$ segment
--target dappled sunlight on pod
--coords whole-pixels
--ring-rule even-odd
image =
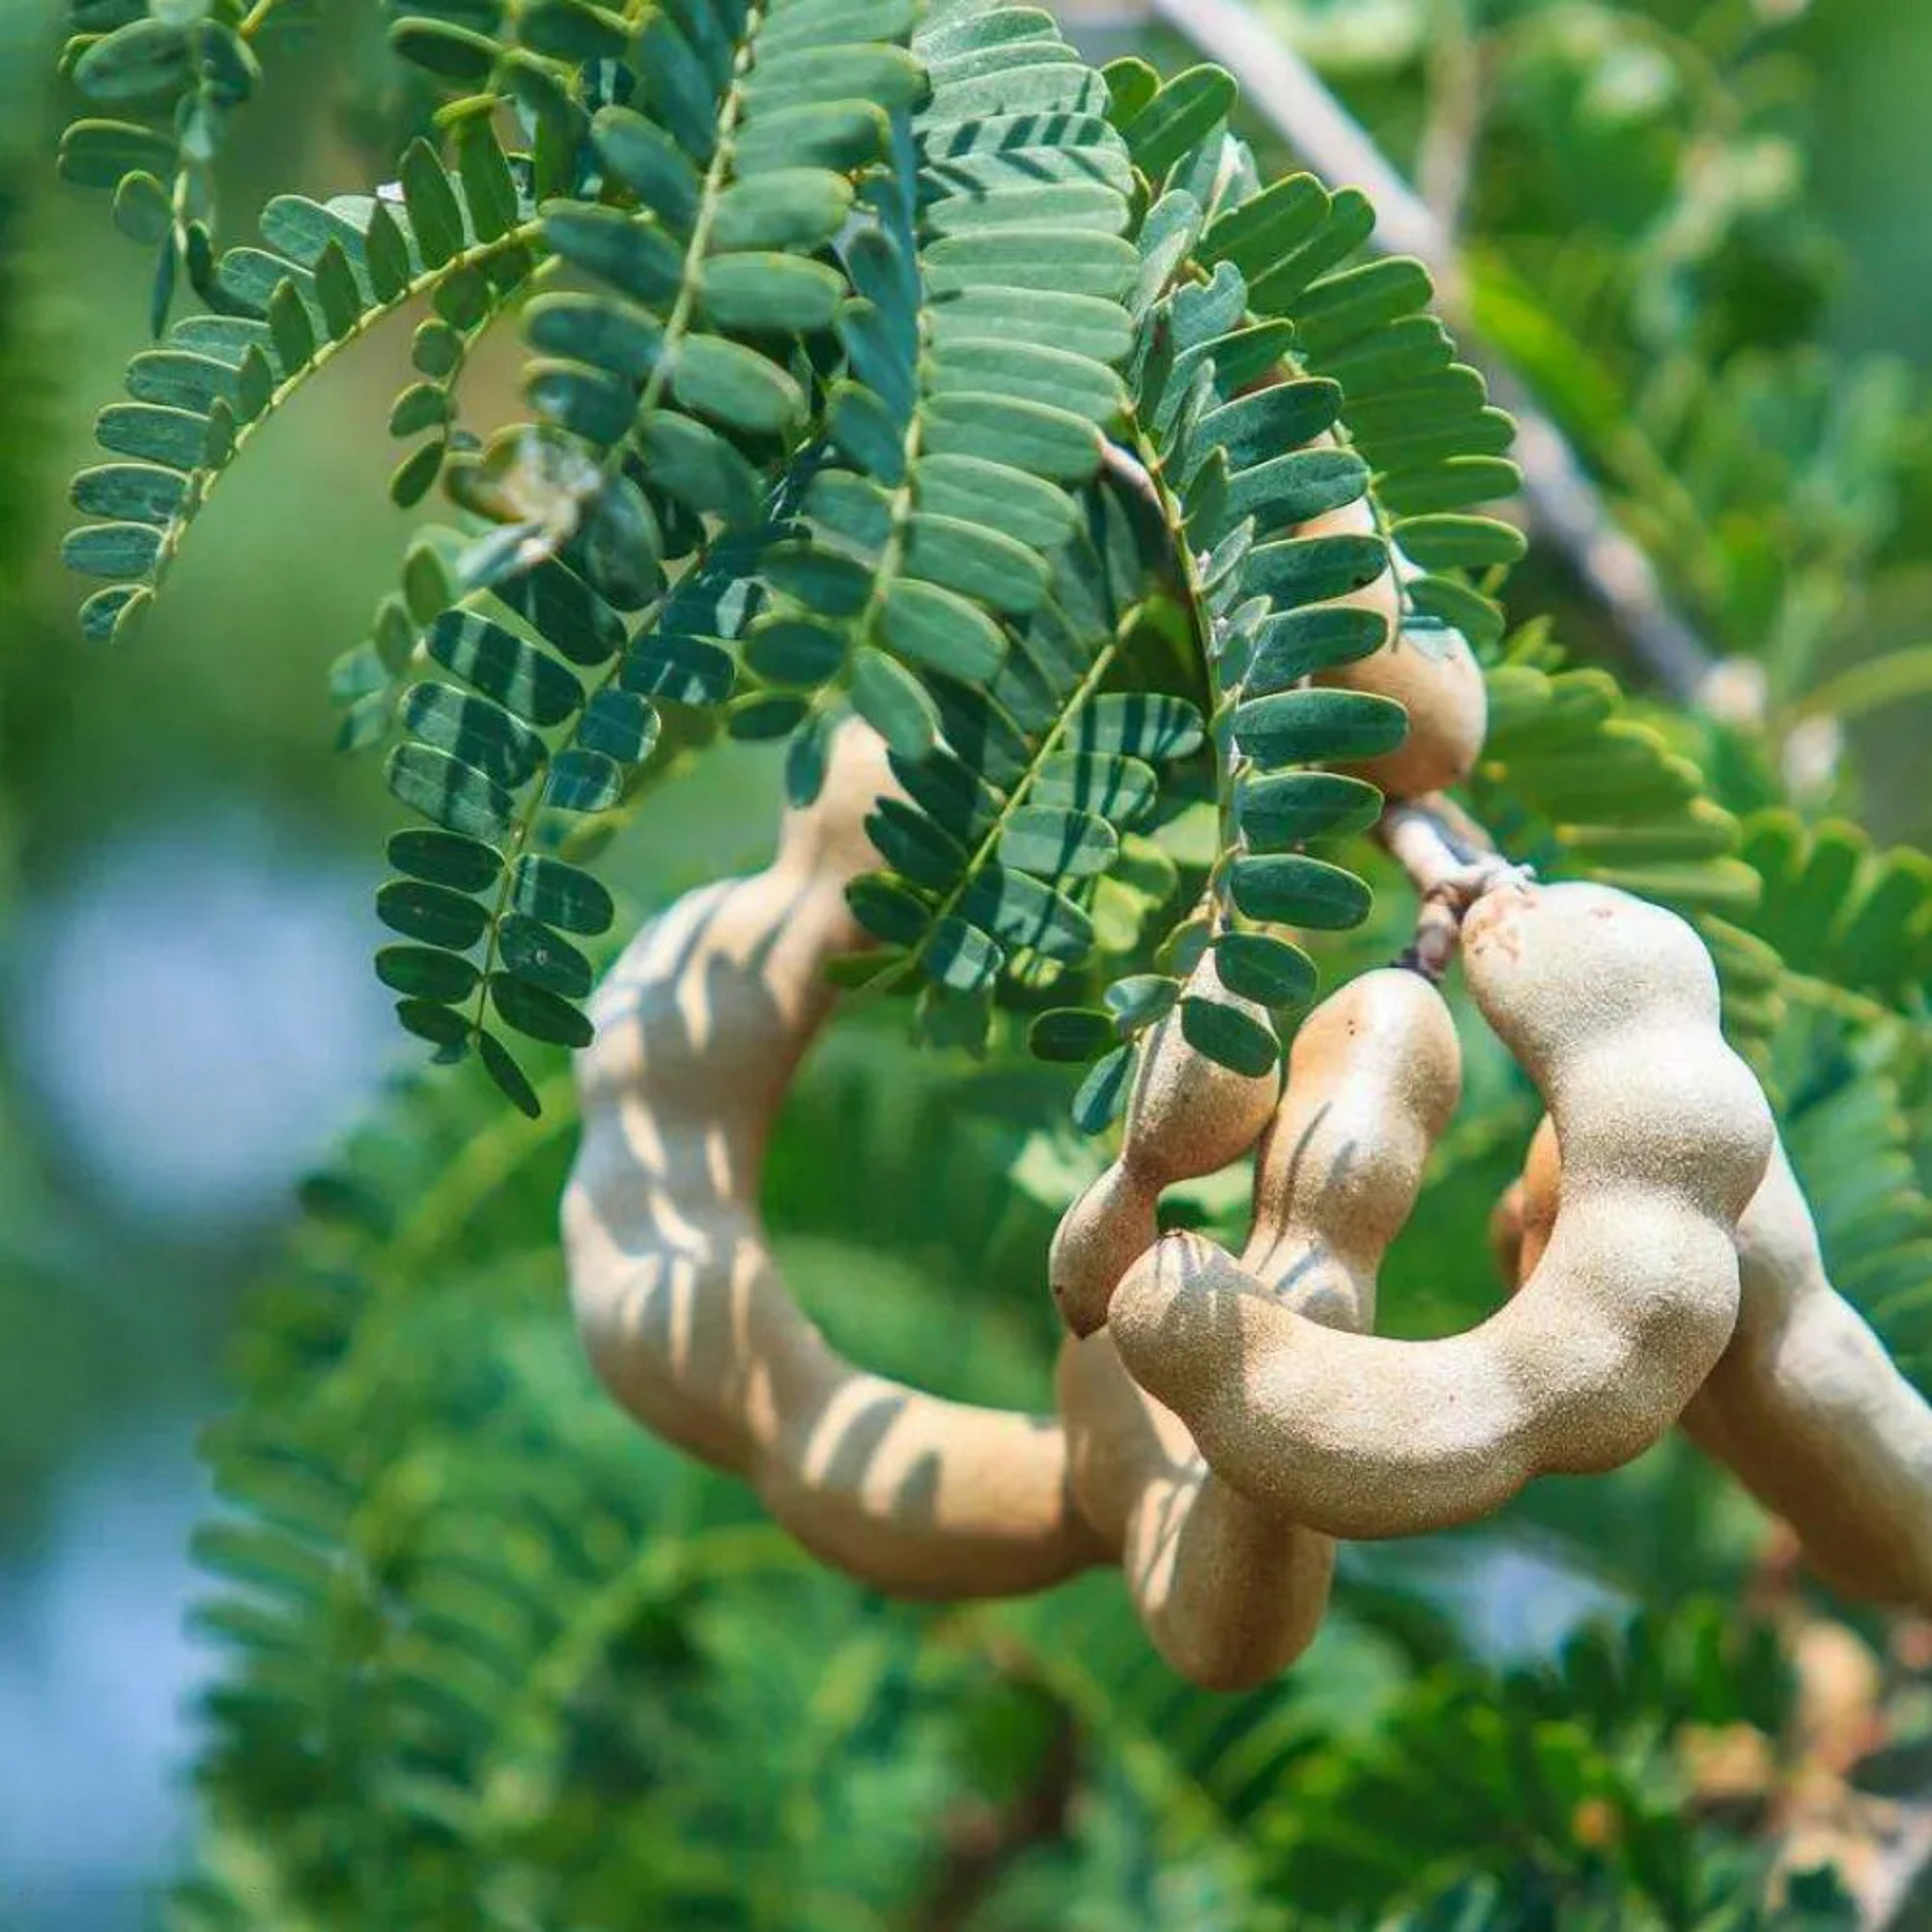
[[[1244,1075],[1204,1057],[1184,1039],[1179,1005],[1152,1029],[1141,1051],[1119,1157],[1069,1209],[1056,1233],[1048,1260],[1049,1281],[1064,1321],[1075,1335],[1089,1335],[1104,1323],[1109,1299],[1122,1273],[1158,1236],[1156,1210],[1160,1192],[1174,1183],[1217,1173],[1252,1148],[1274,1109],[1279,1087],[1278,1074]],[[1222,987],[1209,951],[1192,971],[1183,998],[1208,998],[1263,1017],[1264,1009]]]
[[[1372,1326],[1380,1256],[1412,1208],[1426,1155],[1453,1113],[1460,1085],[1460,1053],[1442,996],[1417,974],[1392,969],[1364,975],[1330,997],[1302,1025],[1290,1059],[1286,1092],[1265,1131],[1257,1162],[1252,1231],[1243,1258],[1255,1288],[1316,1322],[1355,1333]],[[1122,1367],[1111,1334],[1103,1331],[1065,1345],[1060,1371],[1061,1406],[1068,1430],[1075,1492],[1093,1520],[1121,1543],[1128,1590],[1152,1641],[1179,1670],[1200,1682],[1231,1689],[1264,1681],[1297,1658],[1319,1629],[1333,1574],[1334,1544],[1225,1483],[1203,1460],[1181,1420],[1139,1389]],[[1063,1223],[1057,1254],[1080,1242],[1084,1220],[1077,1206]]]
[[[1410,1534],[1473,1520],[1498,1507],[1537,1473],[1608,1470],[1641,1453],[1676,1419],[1729,1342],[1738,1307],[1735,1222],[1764,1172],[1772,1126],[1757,1085],[1719,1035],[1716,977],[1696,937],[1675,917],[1603,888],[1565,886],[1494,892],[1479,901],[1463,927],[1469,984],[1485,1016],[1537,1082],[1577,1147],[1549,1248],[1521,1294],[1469,1334],[1420,1344],[1335,1333],[1257,1293],[1254,1276],[1195,1236],[1170,1237],[1128,1273],[1116,1295],[1110,1321],[1124,1362],[1141,1385],[1181,1413],[1216,1472],[1254,1498],[1332,1534],[1366,1538]]]
[[[598,1042],[580,1063],[586,1133],[563,1210],[577,1318],[593,1363],[615,1396],[648,1428],[753,1483],[779,1521],[822,1558],[881,1588],[912,1596],[993,1596],[1039,1587],[1106,1557],[1101,1542],[1069,1501],[1063,1435],[1053,1421],[949,1403],[859,1371],[837,1354],[796,1307],[770,1253],[755,1201],[766,1136],[798,1063],[832,1007],[825,961],[862,942],[842,889],[872,857],[860,824],[889,780],[876,739],[854,726],[841,735],[831,778],[816,806],[789,816],[778,859],[764,874],[692,894],[638,937],[597,998]]]

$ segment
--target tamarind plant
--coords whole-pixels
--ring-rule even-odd
[[[1376,252],[1369,198],[1257,149],[1222,69],[1089,62],[1048,12],[1001,0],[392,0],[387,40],[434,102],[384,180],[326,200],[278,195],[241,241],[215,200],[219,146],[298,14],[268,0],[74,0],[64,67],[88,103],[60,159],[155,256],[153,327],[72,490],[84,633],[127,650],[217,483],[309,380],[397,316],[413,326],[391,497],[448,500],[329,679],[344,750],[376,755],[397,807],[374,968],[437,1063],[307,1195],[315,1226],[250,1324],[239,1404],[208,1444],[221,1505],[199,1540],[227,1662],[209,1697],[203,1839],[174,1908],[183,1925],[1707,1925],[1878,1922],[1877,1819],[1818,1726],[1817,1612],[1788,1580],[1746,1615],[1739,1543],[1690,1591],[1505,1678],[1419,1579],[1416,1536],[1535,1520],[1558,1474],[1599,1479],[1563,1560],[1603,1566],[1676,1424],[1786,1524],[1810,1572],[1848,1602],[1932,1614],[1927,977],[1932,865],[1787,807],[1767,733],[1650,702],[1504,611],[1505,577],[1523,556],[1512,424],[1440,319],[1421,263]],[[640,908],[627,852],[680,838],[674,778],[727,741],[772,746],[787,809],[770,867]],[[477,374],[495,329],[521,335],[523,417],[499,422]],[[1853,1821],[1827,1841],[1782,1797],[1825,1764]],[[1496,1197],[1492,1305],[1466,1284]],[[1681,1476],[1703,1508],[1750,1520],[1713,1478]],[[1720,1744],[1759,1754],[1725,1786]]]

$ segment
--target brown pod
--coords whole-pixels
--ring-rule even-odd
[[[579,1060],[584,1133],[562,1210],[576,1318],[592,1363],[617,1399],[652,1431],[755,1485],[778,1520],[825,1560],[882,1589],[912,1596],[999,1596],[1045,1586],[1108,1556],[1069,1496],[1065,1437],[1056,1421],[956,1405],[859,1370],[838,1354],[795,1305],[770,1250],[757,1203],[769,1124],[832,1001],[825,962],[865,940],[843,898],[847,881],[876,860],[862,827],[866,811],[890,781],[877,738],[853,724],[839,734],[825,793],[810,810],[788,814],[779,856],[764,874],[694,892],[638,935],[594,1001],[597,1040]]]
[[[1524,1273],[1521,1261],[1524,1242],[1524,1184],[1520,1178],[1506,1188],[1493,1207],[1488,1226],[1489,1240],[1499,1277],[1511,1293]]]
[[[1273,1108],[1280,1086],[1276,1073],[1247,1077],[1198,1054],[1184,1038],[1179,1005],[1146,1036],[1127,1106],[1121,1155],[1067,1210],[1054,1236],[1048,1262],[1050,1287],[1065,1322],[1074,1335],[1089,1335],[1104,1324],[1112,1293],[1126,1268],[1157,1239],[1158,1196],[1171,1184],[1219,1172],[1254,1145]],[[1222,987],[1209,951],[1196,966],[1182,989],[1182,999],[1205,998],[1236,1006],[1256,1017],[1264,1010]]]
[[[1561,1165],[1554,1122],[1546,1114],[1530,1143],[1522,1179],[1522,1234],[1519,1279],[1526,1279],[1541,1260],[1553,1233],[1560,1200]]]
[[[1303,1022],[1291,1056],[1286,1091],[1266,1131],[1257,1167],[1252,1233],[1242,1259],[1254,1287],[1314,1322],[1355,1331],[1372,1324],[1379,1256],[1410,1211],[1428,1151],[1453,1112],[1460,1084],[1460,1052],[1442,996],[1417,974],[1392,969],[1367,974],[1331,996]],[[1180,1419],[1138,1388],[1122,1368],[1111,1337],[1104,1331],[1065,1346],[1058,1378],[1077,1497],[1096,1525],[1120,1546],[1129,1592],[1153,1643],[1178,1670],[1208,1688],[1243,1689],[1277,1675],[1312,1641],[1325,1609],[1335,1555],[1331,1538],[1298,1526],[1212,1475]]]
[[[1781,1148],[1738,1232],[1743,1292],[1738,1332],[1685,1419],[1691,1435],[1726,1463],[1758,1499],[1796,1529],[1808,1561],[1829,1582],[1852,1597],[1932,1611],[1932,1409],[1897,1368],[1868,1325],[1827,1277],[1812,1218]]]
[[[1798,1534],[1805,1559],[1829,1583],[1856,1599],[1932,1611],[1932,1408],[1899,1371],[1866,1322],[1830,1283],[1809,1211],[1781,1145],[1738,1227],[1742,1306],[1733,1341],[1682,1418],[1686,1432]],[[1523,1184],[1533,1217],[1555,1199],[1561,1173],[1555,1129],[1546,1119],[1533,1144]]]
[[[1393,799],[1413,799],[1459,784],[1468,778],[1481,754],[1488,726],[1487,689],[1483,672],[1464,638],[1452,628],[1406,619],[1402,583],[1410,567],[1392,547],[1390,569],[1364,589],[1336,600],[1338,604],[1373,611],[1383,618],[1387,633],[1381,647],[1355,662],[1317,672],[1312,681],[1319,686],[1392,698],[1404,704],[1409,726],[1404,742],[1391,752],[1341,768],[1377,785]],[[1374,507],[1365,499],[1321,516],[1296,532],[1300,536],[1379,534]]]
[[[1215,1472],[1257,1501],[1333,1535],[1373,1538],[1422,1532],[1488,1515],[1540,1472],[1597,1472],[1631,1461],[1673,1423],[1728,1345],[1738,1313],[1736,1220],[1762,1179],[1773,1132],[1757,1084],[1720,1037],[1716,975],[1696,935],[1675,916],[1601,887],[1565,885],[1487,895],[1464,923],[1463,953],[1469,984],[1485,1016],[1545,1093],[1569,1153],[1554,1236],[1524,1291],[1474,1331],[1432,1343],[1402,1342],[1330,1331],[1256,1292],[1253,1277],[1206,1241],[1171,1236],[1129,1272],[1115,1294],[1109,1321],[1124,1365],[1140,1385],[1181,1415]]]

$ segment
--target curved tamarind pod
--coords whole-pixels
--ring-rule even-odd
[[[1401,584],[1410,567],[1392,545],[1390,569],[1365,588],[1335,600],[1338,605],[1371,610],[1383,617],[1388,635],[1379,648],[1360,660],[1315,673],[1314,685],[1394,698],[1405,706],[1410,724],[1405,742],[1389,753],[1339,768],[1374,783],[1393,798],[1409,799],[1448,788],[1467,779],[1482,752],[1488,725],[1487,690],[1483,673],[1465,639],[1452,628],[1406,624]],[[1297,530],[1297,536],[1379,534],[1375,511],[1366,498],[1317,518]]]
[[[1682,1417],[1686,1431],[1706,1452],[1728,1466],[1768,1510],[1791,1525],[1810,1565],[1834,1588],[1855,1599],[1932,1610],[1932,1409],[1894,1364],[1871,1328],[1828,1279],[1812,1217],[1781,1144],[1738,1226],[1741,1314],[1730,1345]],[[1532,1147],[1524,1192],[1535,1202],[1553,1198],[1561,1172],[1555,1129],[1546,1119]]]
[[[765,873],[689,894],[636,938],[601,988],[594,1006],[598,1038],[579,1060],[584,1135],[562,1208],[576,1318],[592,1364],[616,1398],[651,1430],[755,1486],[776,1519],[817,1555],[878,1588],[908,1595],[980,1596],[1037,1589],[1106,1556],[1100,1541],[1070,1501],[1064,1435],[1055,1421],[951,1404],[852,1367],[795,1306],[770,1251],[756,1201],[768,1127],[803,1054],[833,1003],[823,970],[828,957],[864,942],[842,895],[848,879],[875,860],[861,821],[889,781],[878,739],[851,725],[839,734],[824,794],[810,810],[788,813],[778,857]]]
[[[1540,1472],[1599,1472],[1634,1459],[1676,1419],[1728,1345],[1738,1310],[1735,1223],[1763,1176],[1773,1130],[1757,1083],[1720,1037],[1716,972],[1692,930],[1674,916],[1615,892],[1583,884],[1491,892],[1467,917],[1463,939],[1467,979],[1483,1014],[1541,1087],[1570,1151],[1555,1234],[1526,1289],[1473,1331],[1435,1342],[1402,1342],[1326,1330],[1263,1294],[1250,1272],[1193,1236],[1169,1236],[1130,1270],[1115,1294],[1109,1325],[1134,1379],[1182,1417],[1216,1473],[1257,1500],[1329,1534],[1372,1539],[1426,1531],[1489,1514]]]
[[[1262,1142],[1257,1166],[1254,1225],[1238,1264],[1251,1277],[1311,1322],[1349,1333],[1373,1328],[1379,1262],[1411,1212],[1428,1153],[1455,1112],[1461,1090],[1461,1051],[1447,1005],[1437,988],[1419,973],[1392,966],[1365,973],[1337,991],[1304,1021],[1292,1050],[1290,1091]]]
[[[1157,1203],[1167,1185],[1218,1172],[1252,1147],[1273,1110],[1279,1090],[1278,1075],[1244,1076],[1207,1058],[1185,1041],[1179,1005],[1149,1033],[1127,1106],[1121,1156],[1071,1205],[1056,1231],[1049,1254],[1049,1284],[1064,1321],[1074,1335],[1089,1335],[1105,1323],[1109,1299],[1122,1273],[1158,1236]],[[1262,1016],[1264,1009],[1222,987],[1210,952],[1196,965],[1182,990],[1182,999],[1209,998]]]
[[[1367,974],[1331,996],[1303,1022],[1292,1052],[1286,1092],[1267,1128],[1257,1166],[1253,1229],[1243,1257],[1258,1285],[1310,1321],[1356,1331],[1372,1323],[1379,1255],[1411,1208],[1428,1151],[1453,1113],[1460,1085],[1460,1049],[1442,996],[1418,974],[1391,969]],[[1058,1380],[1076,1498],[1099,1529],[1119,1544],[1129,1591],[1151,1640],[1176,1669],[1208,1689],[1245,1689],[1277,1675],[1308,1646],[1324,1615],[1334,1565],[1333,1539],[1285,1520],[1211,1474],[1180,1419],[1139,1389],[1122,1367],[1111,1336],[1104,1331],[1063,1347]]]
[[[1691,1436],[1728,1464],[1753,1495],[1796,1529],[1807,1559],[1826,1580],[1851,1597],[1932,1610],[1932,1409],[1898,1369],[1868,1325],[1827,1277],[1812,1218],[1781,1146],[1738,1232],[1743,1295],[1736,1336],[1684,1419]]]
[[[1333,1540],[1288,1523],[1211,1475],[1180,1420],[1143,1393],[1122,1368],[1111,1335],[1104,1331],[1064,1343],[1058,1375],[1060,1408],[1067,1430],[1074,1489],[1082,1508],[1118,1548],[1128,1593],[1151,1643],[1175,1670],[1205,1690],[1239,1690],[1269,1681],[1295,1661],[1317,1634],[1327,1605],[1334,1565]]]

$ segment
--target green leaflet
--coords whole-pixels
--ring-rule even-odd
[[[1200,65],[1162,86],[1151,101],[1127,118],[1122,130],[1138,168],[1157,180],[1222,124],[1234,105],[1236,91],[1230,75],[1216,68]]]
[[[699,416],[750,436],[777,436],[792,426],[804,415],[805,394],[795,380],[758,352],[717,336],[688,339],[677,352],[672,366],[671,389],[677,400]]]
[[[1182,1035],[1188,1043],[1207,1058],[1251,1078],[1264,1075],[1279,1062],[1280,1044],[1269,1024],[1230,1002],[1192,996],[1181,999],[1179,1006]]]
[[[1109,694],[1095,697],[1078,713],[1067,743],[1080,753],[1122,754],[1147,764],[1186,756],[1201,743],[1202,730],[1199,715],[1186,700],[1159,694]]]
[[[515,909],[545,924],[569,932],[594,936],[609,929],[616,915],[609,892],[591,875],[562,861],[538,855],[526,855],[516,863],[510,897]]]
[[[1268,777],[1251,776],[1242,779],[1236,791],[1238,825],[1248,848],[1259,853],[1290,849],[1312,838],[1368,830],[1379,820],[1383,803],[1380,792],[1366,781],[1338,774],[1298,772]]]
[[[1234,729],[1236,744],[1265,770],[1320,759],[1358,759],[1378,755],[1400,746],[1406,734],[1406,719],[1400,704],[1379,696],[1316,688],[1248,700],[1236,711]]]
[[[636,383],[648,376],[658,363],[665,336],[661,324],[645,310],[617,300],[571,294],[550,294],[536,298],[526,308],[526,336],[536,350],[591,365]]]
[[[437,619],[427,634],[427,648],[433,658],[529,723],[543,726],[559,724],[582,703],[582,686],[564,668],[500,625],[472,611],[453,611]]]
[[[627,107],[607,105],[596,114],[591,130],[596,149],[607,169],[668,228],[680,235],[689,235],[698,213],[701,189],[699,173],[672,136],[642,115]]]
[[[1071,807],[1127,825],[1135,824],[1153,805],[1159,781],[1152,765],[1140,757],[1088,752],[1053,753],[1039,764],[1032,794],[1039,805]]]
[[[590,962],[579,949],[541,923],[519,913],[510,913],[500,923],[497,935],[498,954],[509,974],[560,998],[575,1001],[589,997],[595,977]]]
[[[552,762],[543,796],[545,805],[556,810],[587,814],[611,810],[621,802],[624,789],[623,770],[617,761],[596,751],[577,746],[560,751]]]
[[[377,897],[377,913],[384,923],[405,936],[449,952],[462,952],[481,939],[489,923],[487,910],[475,900],[440,885],[399,880],[384,886]]]
[[[1319,980],[1314,962],[1298,947],[1265,933],[1236,932],[1223,935],[1213,945],[1215,970],[1223,986],[1230,992],[1271,1008],[1299,1008],[1312,1000]]]
[[[1061,806],[1036,805],[1019,809],[1007,815],[998,847],[1000,863],[1045,879],[1091,876],[1108,870],[1119,852],[1119,838],[1105,817]]]
[[[811,333],[833,327],[845,287],[837,272],[825,265],[781,253],[764,252],[715,262],[704,270],[700,298],[706,319],[720,328],[762,334]]]
[[[914,466],[913,476],[917,500],[928,514],[950,518],[1014,540],[1046,557],[1072,535],[1079,515],[1072,497],[1050,482],[1006,465],[972,456],[924,456]]]
[[[575,1004],[541,984],[509,971],[492,975],[489,981],[490,1003],[501,1019],[526,1036],[547,1043],[576,1048],[587,1046],[594,1035],[590,1021]]]
[[[1111,1049],[1119,1040],[1111,1013],[1088,1009],[1057,1009],[1037,1016],[1029,1031],[1029,1045],[1036,1057],[1048,1061],[1088,1062]]]
[[[1302,855],[1248,856],[1236,860],[1231,872],[1233,901],[1247,918],[1320,930],[1344,929],[1360,923],[1368,915],[1372,899],[1368,888],[1346,868]]]
[[[542,236],[547,245],[587,274],[597,277],[649,307],[661,305],[676,295],[683,283],[685,256],[675,240],[649,218],[600,206],[564,205],[545,212]]]
[[[938,734],[938,711],[921,684],[904,667],[884,651],[867,644],[860,647],[852,668],[850,691],[854,711],[876,730],[895,753],[917,759],[930,750]]]
[[[948,915],[935,923],[925,942],[923,956],[927,971],[935,982],[956,993],[983,992],[994,984],[1007,959],[1002,948],[984,931],[957,915]]]
[[[506,833],[514,813],[514,800],[483,773],[445,753],[425,745],[404,744],[392,752],[386,774],[390,789],[405,806],[449,830],[478,840],[494,840]]]
[[[480,981],[480,972],[470,961],[434,946],[389,946],[379,951],[375,959],[376,971],[383,983],[409,999],[449,1006],[469,996]]]
[[[971,924],[1004,942],[1053,959],[1079,960],[1090,951],[1094,937],[1091,918],[1071,899],[1030,874],[996,864],[978,867],[959,897],[959,914]]]
[[[1071,1111],[1076,1125],[1087,1134],[1103,1132],[1124,1108],[1135,1064],[1133,1047],[1121,1045],[1094,1065],[1075,1095]]]
[[[420,740],[452,753],[486,773],[504,788],[514,790],[534,775],[546,756],[541,739],[498,704],[438,682],[415,685],[404,698],[403,723]]]
[[[392,836],[387,848],[389,862],[399,872],[472,894],[494,887],[502,871],[502,858],[493,847],[451,833],[433,831],[405,831]]]
[[[879,601],[877,624],[880,639],[902,658],[972,684],[985,682],[996,672],[1005,654],[1005,638],[996,622],[969,599],[934,584],[908,578],[891,585]]]
[[[1262,621],[1254,636],[1241,682],[1244,690],[1259,697],[1286,690],[1313,672],[1355,662],[1377,651],[1387,641],[1388,626],[1380,613],[1353,608],[1298,609]]]
[[[89,576],[112,579],[132,579],[146,576],[156,565],[162,547],[162,533],[147,523],[125,523],[95,524],[71,533],[62,544],[62,561],[70,568]]]
[[[854,201],[852,184],[841,175],[823,168],[802,167],[769,171],[734,185],[720,196],[713,211],[709,245],[716,254],[794,249],[812,251],[827,243],[844,222]]]

